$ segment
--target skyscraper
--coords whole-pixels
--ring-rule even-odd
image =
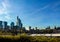
[[[14,27],[14,22],[11,22],[11,29],[15,28]]]
[[[3,27],[3,24],[1,20],[0,22],[0,29],[4,28]]]
[[[21,21],[18,16],[17,16],[16,27],[17,25],[19,29],[22,28],[22,24]]]
[[[31,26],[29,26],[29,30],[31,30]]]
[[[5,30],[6,28],[7,30],[7,23],[8,22],[4,21],[4,26],[3,24]]]

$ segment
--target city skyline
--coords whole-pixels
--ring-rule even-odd
[[[24,27],[32,26],[33,27],[46,28],[48,26],[52,26],[50,27],[56,26],[60,26],[60,0],[0,0],[0,20],[5,21],[6,21],[10,24],[12,22],[16,22],[16,16],[20,16],[18,17],[20,18],[22,22]]]
[[[5,30],[6,31],[13,30],[17,30],[18,31],[23,28],[23,25],[19,17],[17,15],[16,22],[15,23],[13,22],[11,22],[9,26],[7,21],[0,21],[0,30]],[[16,23],[16,25],[14,24]]]

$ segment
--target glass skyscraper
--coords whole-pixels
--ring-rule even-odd
[[[21,21],[18,16],[17,16],[16,27],[17,25],[19,29],[22,28],[22,24]]]
[[[0,23],[0,28],[3,28],[3,24],[1,20]]]
[[[7,23],[8,22],[4,21],[4,26],[3,24],[5,30],[6,28],[7,30]]]
[[[15,28],[14,27],[14,22],[11,22],[11,29]]]

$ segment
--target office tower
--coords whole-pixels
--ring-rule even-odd
[[[0,29],[3,29],[3,24],[1,20],[0,23]]]
[[[11,29],[15,28],[14,27],[14,22],[11,22]]]
[[[3,24],[5,30],[6,28],[7,30],[7,23],[8,22],[4,21],[4,26]]]
[[[37,27],[34,28],[37,30]]]
[[[31,30],[31,26],[29,26],[29,30]]]
[[[21,21],[18,16],[17,16],[16,27],[17,25],[19,29],[22,28],[22,24]]]

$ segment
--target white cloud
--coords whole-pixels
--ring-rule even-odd
[[[1,4],[0,7],[1,7],[0,10],[0,20],[3,20],[3,17],[5,21],[5,19],[8,20],[11,18],[9,12],[8,8],[10,7],[10,3],[9,5],[8,0],[3,0],[0,4]]]
[[[6,15],[5,18],[8,20],[11,18],[10,15]]]
[[[30,14],[33,14],[37,13],[47,8],[49,5],[47,5],[43,7],[39,9],[38,9],[35,11]]]

